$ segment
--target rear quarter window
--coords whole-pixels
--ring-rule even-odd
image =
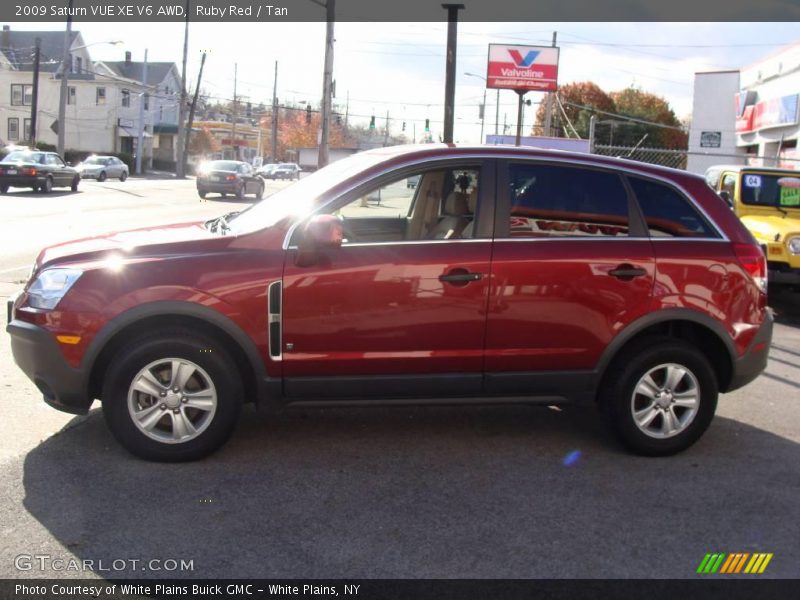
[[[629,178],[630,183],[644,217],[651,237],[660,238],[720,238],[719,234],[693,205],[692,201],[672,187],[655,181],[637,178]]]

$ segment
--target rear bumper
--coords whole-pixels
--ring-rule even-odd
[[[734,362],[731,381],[728,387],[722,392],[730,392],[746,385],[758,377],[766,367],[772,337],[773,323],[773,314],[768,308],[766,317],[746,352]]]
[[[11,338],[11,345],[14,361],[33,382],[42,393],[46,404],[63,411],[74,414],[86,414],[93,400],[89,398],[86,374],[82,370],[73,368],[68,365],[52,333],[38,326],[19,320],[12,320],[5,329]]]
[[[239,186],[239,182],[200,182],[198,179],[197,184],[197,191],[202,191],[216,193],[228,193],[235,194],[238,186]]]
[[[33,176],[5,176],[0,178],[0,185],[5,185],[11,187],[29,187],[38,186],[44,183],[45,177]]]

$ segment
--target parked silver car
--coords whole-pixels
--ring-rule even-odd
[[[101,182],[110,177],[117,178],[121,181],[125,181],[129,174],[129,170],[128,165],[115,156],[100,156],[94,155],[87,158],[82,162],[77,165],[76,169],[80,172],[81,178],[85,179],[92,178]]]

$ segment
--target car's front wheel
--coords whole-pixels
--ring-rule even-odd
[[[77,174],[73,179],[71,183],[70,188],[72,192],[77,192],[78,190],[79,185],[80,181],[80,178]]]
[[[114,358],[103,385],[103,413],[110,429],[119,442],[134,455],[149,460],[171,462],[196,460],[210,454],[226,441],[235,427],[242,401],[242,389],[236,364],[219,344],[187,330],[177,329],[142,337],[128,344]]]
[[[263,183],[260,183],[256,191],[255,195],[255,199],[260,200],[263,198],[264,188],[265,187]]]
[[[97,182],[103,182],[107,179],[107,175],[105,171],[102,171],[98,176],[97,180],[99,181]]]
[[[674,454],[688,448],[699,439],[709,426],[716,410],[718,386],[714,371],[705,355],[686,342],[669,338],[649,338],[627,350],[610,365],[608,375],[601,385],[599,399],[610,420],[612,427],[622,442],[635,453],[651,456],[662,456]]]
[[[0,194],[5,194],[8,192],[9,188],[9,186],[7,185],[0,185]]]
[[[126,171],[122,171],[119,177],[119,180],[122,182],[126,181],[126,180],[128,177],[128,172]]]

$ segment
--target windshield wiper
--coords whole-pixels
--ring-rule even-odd
[[[207,229],[213,233],[219,232],[223,235],[231,229],[228,223],[228,219],[234,217],[242,211],[234,211],[208,221],[204,225]]]

